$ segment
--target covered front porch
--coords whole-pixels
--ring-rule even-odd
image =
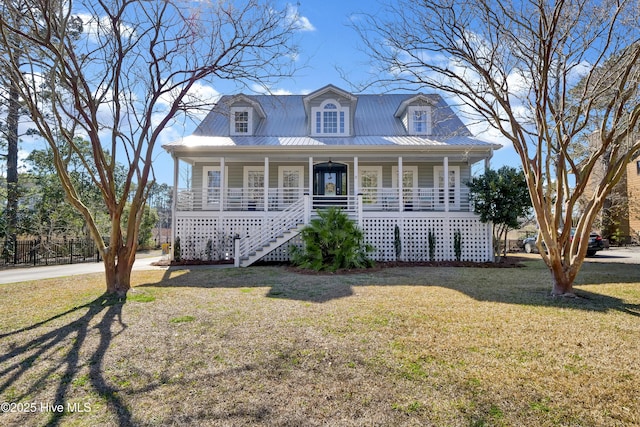
[[[175,182],[179,183],[180,163],[187,163],[188,171],[182,173],[187,185],[174,187],[174,236],[179,237],[184,257],[204,258],[213,252],[232,255],[240,266],[249,265],[256,260],[287,261],[289,245],[299,245],[298,233],[315,215],[317,210],[332,206],[340,207],[364,230],[367,241],[377,248],[373,258],[380,261],[395,259],[395,227],[399,229],[403,256],[405,260],[451,259],[453,255],[453,234],[458,232],[462,234],[464,259],[486,261],[489,257],[490,239],[488,229],[472,211],[466,182],[470,179],[473,164],[488,165],[487,150],[462,152],[445,149],[396,147],[396,154],[375,146],[365,153],[360,146],[357,153],[345,146],[335,147],[296,147],[295,151],[280,147],[277,153],[266,150],[258,154],[256,146],[243,151],[243,147],[235,147],[233,154],[221,149],[217,157],[201,151],[175,156]],[[438,243],[430,249],[429,235]]]
[[[451,158],[447,156],[437,159],[412,156],[408,159],[400,155],[394,158],[382,157],[355,156],[348,158],[343,156],[327,157],[310,156],[303,161],[289,157],[265,157],[260,159],[243,157],[194,158],[187,161],[190,167],[188,187],[175,187],[175,208],[177,212],[217,211],[222,212],[276,212],[284,210],[307,194],[311,197],[313,209],[337,205],[354,211],[361,195],[362,212],[469,212],[471,208],[468,188],[465,183],[470,179],[472,159]],[[178,161],[183,159],[176,159],[176,183],[179,172]]]

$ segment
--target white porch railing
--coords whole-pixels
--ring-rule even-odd
[[[337,196],[324,196],[314,195],[312,199],[312,209],[314,210],[332,207],[339,207],[346,213],[349,215],[354,215],[358,212],[357,196],[353,195]]]
[[[360,190],[363,195],[363,211],[443,211],[446,209],[445,204],[445,190],[434,188],[404,188],[402,191],[402,199],[398,188],[365,188]],[[449,189],[449,211],[470,211],[469,194],[469,189],[466,187],[458,189]]]
[[[177,211],[266,211],[283,211],[301,199],[306,189],[300,188],[270,188],[267,192],[267,204],[265,209],[265,193],[263,189],[245,188],[230,188],[225,191],[222,199],[224,204],[223,210],[220,205],[222,192],[217,188],[203,190],[179,189],[177,195]],[[362,188],[362,211],[445,211],[445,189],[429,188],[403,188],[401,198],[399,188]],[[343,196],[317,196],[313,197],[313,209],[331,206],[339,206],[349,213],[354,215],[357,211],[357,196],[353,195]],[[469,191],[467,187],[449,190],[449,211],[472,211],[469,201]]]

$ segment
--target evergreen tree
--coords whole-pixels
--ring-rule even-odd
[[[507,246],[507,234],[509,230],[519,227],[519,220],[530,211],[531,202],[523,172],[509,166],[504,166],[496,171],[489,169],[482,175],[472,179],[468,184],[470,191],[470,195],[475,213],[479,214],[482,222],[492,224],[494,251],[498,262],[500,259],[500,243],[504,238],[504,254],[506,258]]]

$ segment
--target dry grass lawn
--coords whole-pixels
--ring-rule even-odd
[[[135,287],[124,304],[104,298],[101,274],[0,286],[0,402],[4,402],[0,426],[61,426],[197,426],[201,425],[336,426],[640,426],[640,268],[636,265],[586,263],[578,282],[579,300],[549,298],[549,277],[540,260],[532,259],[521,269],[443,268],[428,267],[396,268],[339,276],[298,275],[282,267],[254,267],[246,269],[194,268],[190,270],[134,272]]]

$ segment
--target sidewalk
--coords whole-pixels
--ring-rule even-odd
[[[100,262],[87,263],[69,264],[8,269],[0,271],[0,284],[3,284],[52,278],[95,273],[104,273],[104,264]],[[163,255],[157,255],[157,251],[150,253],[138,253],[132,270],[165,270],[169,267],[163,266],[153,266],[151,264],[162,259]]]

